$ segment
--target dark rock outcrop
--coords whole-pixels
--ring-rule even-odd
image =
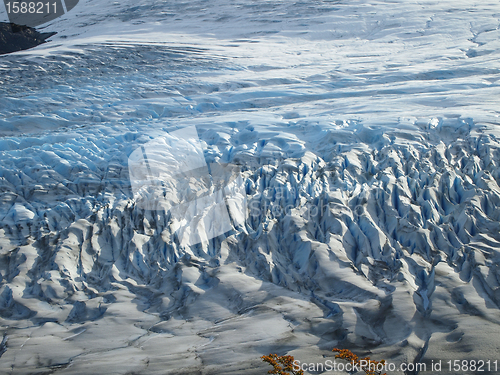
[[[47,39],[56,33],[40,33],[33,28],[26,26],[17,25],[12,23],[6,23],[0,22],[0,55],[14,52],[29,49],[46,42]]]

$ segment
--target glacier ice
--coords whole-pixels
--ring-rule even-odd
[[[500,150],[498,127],[498,62],[496,5],[473,5],[459,0],[451,9],[444,3],[420,5],[416,2],[266,2],[258,5],[249,1],[179,2],[149,2],[105,4],[87,13],[75,10],[51,25],[59,31],[54,44],[0,59],[0,260],[1,372],[25,373],[44,371],[75,373],[100,373],[243,374],[265,373],[259,355],[277,351],[320,361],[336,345],[400,362],[462,359],[465,355],[495,360],[499,332]],[[244,26],[235,30],[227,20],[236,20]]]

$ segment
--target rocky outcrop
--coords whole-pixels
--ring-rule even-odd
[[[41,44],[45,43],[47,39],[56,33],[40,33],[33,28],[26,26],[19,25],[11,23],[0,23],[0,55],[19,51],[29,49]]]

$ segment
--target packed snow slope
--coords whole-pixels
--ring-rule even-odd
[[[323,362],[333,356],[332,347],[350,348],[358,354],[398,363],[443,361],[442,375],[449,373],[446,360],[499,360],[500,347],[500,100],[500,4],[486,1],[278,1],[224,0],[107,2],[82,0],[74,10],[42,30],[59,33],[47,44],[0,58],[0,372],[7,374],[265,374],[269,368],[258,357],[271,352],[291,354],[303,362]],[[181,246],[174,236],[169,212],[145,210],[133,198],[127,158],[157,134],[195,125],[208,163],[239,165],[248,201],[248,218],[243,226],[196,246]]]

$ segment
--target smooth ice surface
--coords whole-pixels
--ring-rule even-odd
[[[323,362],[333,356],[332,347],[346,347],[360,355],[395,362],[466,360],[496,360],[500,346],[500,144],[499,140],[500,4],[487,1],[254,1],[246,0],[81,2],[71,12],[43,29],[58,32],[48,44],[0,58],[0,308],[1,319],[0,373],[26,374],[49,372],[65,374],[265,374],[269,368],[258,357],[268,353],[290,354],[304,362]],[[187,205],[186,214],[141,205],[133,185],[154,196],[158,182],[170,188],[169,207]],[[194,160],[172,157],[168,134],[196,127],[197,137],[188,153]],[[166,157],[176,159],[172,169],[185,177],[162,175]]]

